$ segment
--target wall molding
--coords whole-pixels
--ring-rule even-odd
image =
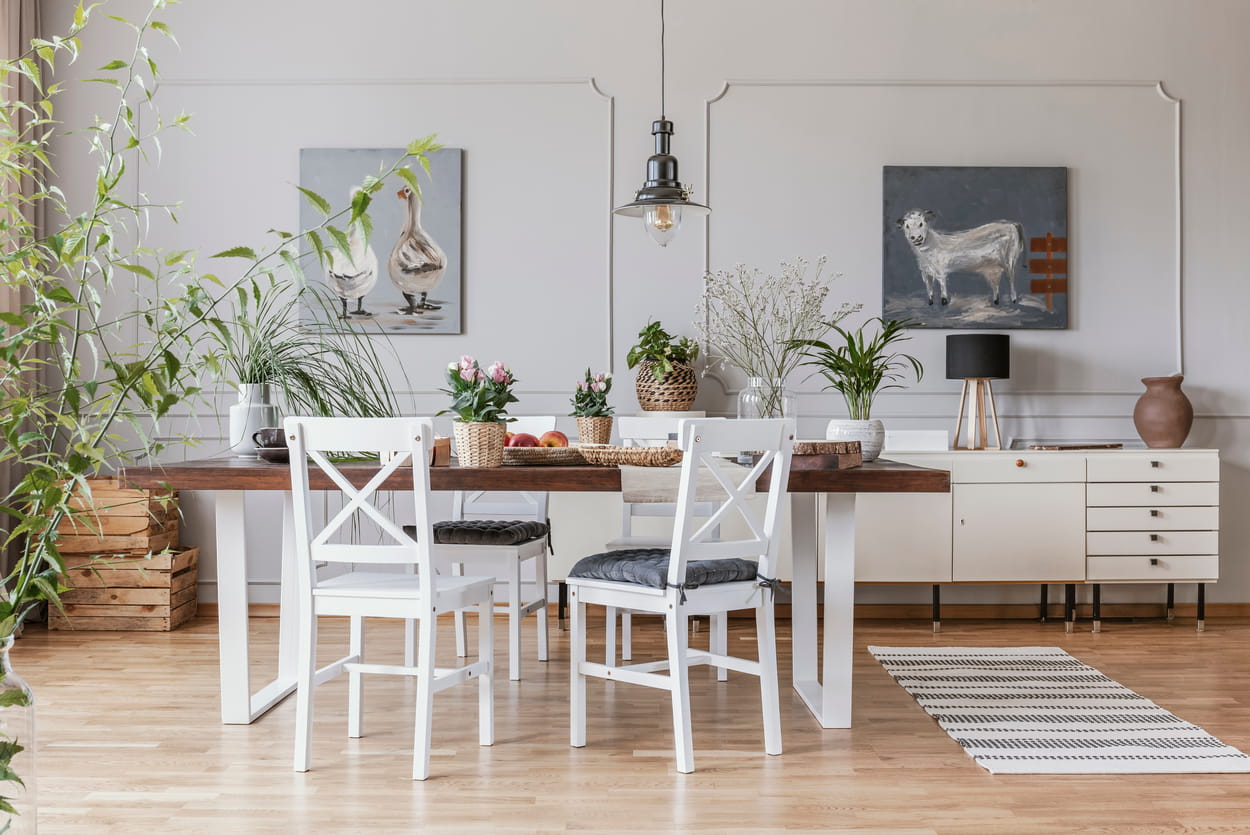
[[[1184,374],[1184,276],[1182,118],[1181,100],[1168,93],[1162,80],[1104,79],[1020,79],[986,80],[894,79],[726,79],[716,94],[704,100],[704,154],[703,165],[706,200],[710,206],[713,202],[713,181],[711,169],[712,127],[712,106],[726,98],[732,88],[853,88],[876,87],[1031,88],[1063,88],[1154,89],[1161,101],[1173,107],[1173,132],[1172,136],[1174,236],[1175,374]],[[710,239],[713,216],[708,216],[703,227],[703,267],[705,274],[710,268]],[[713,369],[704,373],[715,380],[729,393],[730,387],[723,377]],[[1100,393],[1139,396],[1141,391]]]

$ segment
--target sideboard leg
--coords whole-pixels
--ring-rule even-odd
[[[1040,622],[1044,624],[1047,620],[1048,612],[1048,597],[1049,585],[1045,583],[1040,585]]]
[[[1197,587],[1197,632],[1205,632],[1205,584],[1199,583]]]
[[[558,629],[562,631],[567,631],[568,627],[567,623],[568,607],[568,588],[566,583],[562,581],[558,583],[558,598],[557,613]]]
[[[1174,618],[1174,583],[1168,582],[1167,587],[1166,612],[1166,619],[1171,622]]]
[[[1065,585],[1065,632],[1071,633],[1074,627],[1076,614],[1076,599],[1075,584],[1070,583]]]
[[[933,632],[938,634],[941,630],[940,617],[940,586],[937,584],[932,584],[932,611],[931,615]]]
[[[1101,584],[1094,583],[1092,591],[1092,632],[1097,633],[1101,633]]]

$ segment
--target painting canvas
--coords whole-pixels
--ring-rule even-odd
[[[309,281],[323,281],[338,309],[343,327],[381,328],[391,334],[457,334],[462,332],[462,149],[444,148],[429,154],[430,170],[428,174],[418,165],[411,166],[421,186],[420,199],[408,192],[403,181],[394,176],[374,196],[369,211],[373,224],[372,237],[366,242],[359,226],[349,230],[350,254],[335,249],[328,267],[309,270]],[[403,149],[302,149],[300,153],[300,185],[325,197],[335,207],[347,206],[353,189],[368,175],[378,175],[403,155]],[[320,214],[305,201],[301,203],[300,228],[311,228],[322,220]],[[326,247],[334,246],[331,237],[322,235]]]
[[[1053,167],[885,166],[883,173],[883,317],[914,320],[917,327],[962,329],[971,328],[1066,328],[1068,320],[1067,229],[1067,168]]]

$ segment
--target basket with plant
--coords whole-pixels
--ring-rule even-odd
[[[571,401],[573,408],[571,415],[575,417],[578,431],[579,442],[586,443],[606,444],[610,442],[614,410],[606,401],[612,385],[612,374],[603,372],[593,375],[588,367],[583,380],[577,382],[575,392]]]
[[[628,368],[638,367],[636,391],[640,407],[646,411],[683,411],[689,409],[697,396],[698,382],[692,364],[699,354],[699,344],[688,337],[676,337],[668,333],[658,321],[648,323],[638,334],[639,341],[627,353]]]
[[[452,407],[437,414],[455,413],[453,431],[460,467],[497,467],[502,465],[507,420],[506,406],[518,400],[511,390],[516,381],[511,371],[501,362],[495,362],[484,370],[472,356],[465,355],[457,362],[450,362],[446,370],[446,378],[450,388],[441,390],[452,397]]]

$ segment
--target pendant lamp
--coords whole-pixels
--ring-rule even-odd
[[[653,123],[651,131],[655,139],[655,152],[647,161],[646,181],[636,193],[634,201],[613,210],[614,214],[630,217],[641,217],[647,234],[661,246],[666,246],[679,230],[684,216],[692,214],[705,215],[710,212],[709,207],[690,201],[691,190],[678,180],[678,161],[670,152],[670,138],[674,132],[673,123],[665,118],[665,93],[664,0],[660,1],[661,29],[661,118]]]

